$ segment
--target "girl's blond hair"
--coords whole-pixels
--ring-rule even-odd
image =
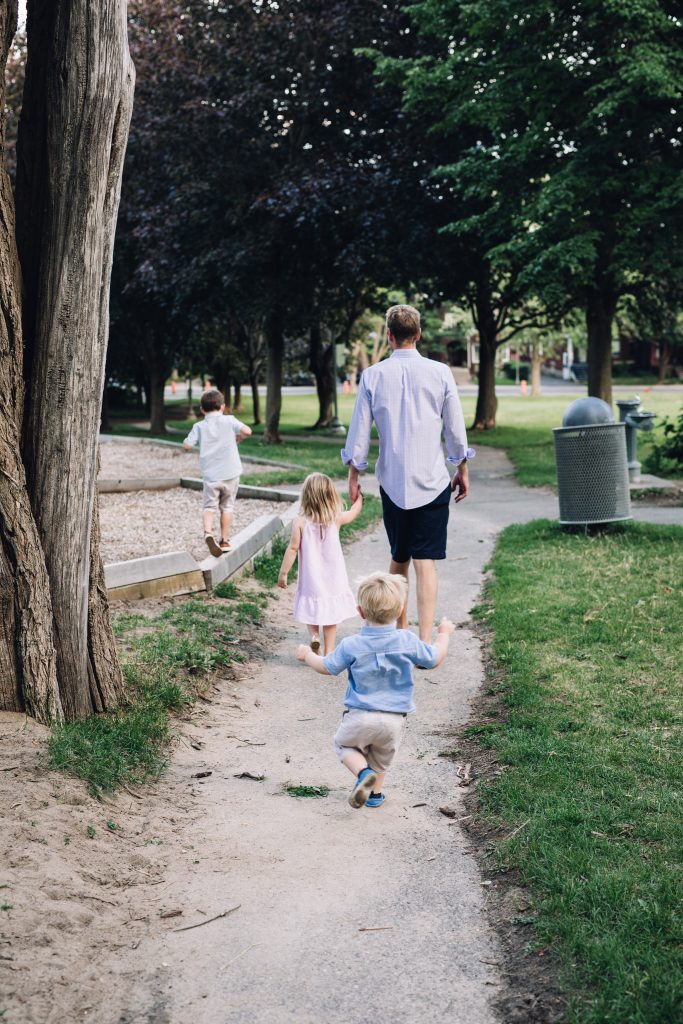
[[[300,508],[304,517],[314,523],[326,526],[330,525],[344,510],[342,500],[331,479],[323,473],[313,473],[306,478],[303,484],[300,496]]]

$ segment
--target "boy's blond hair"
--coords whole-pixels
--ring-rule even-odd
[[[313,473],[306,478],[303,484],[300,496],[300,505],[301,511],[305,518],[317,524],[328,526],[344,511],[343,502],[331,479],[323,473]]]
[[[357,595],[358,604],[368,622],[381,625],[385,625],[397,619],[406,603],[408,594],[408,585],[406,579],[402,575],[383,572],[376,572],[365,578],[359,583]]]
[[[400,345],[406,342],[416,340],[420,331],[420,315],[417,309],[409,305],[393,305],[388,309],[386,315],[386,326],[393,336],[396,342]]]

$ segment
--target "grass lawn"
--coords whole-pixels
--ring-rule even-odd
[[[499,396],[498,404],[497,427],[490,431],[469,431],[469,442],[473,447],[490,446],[504,449],[513,463],[519,483],[526,486],[555,486],[556,480],[552,428],[561,425],[564,412],[575,396],[562,394],[544,397],[522,399],[516,396]],[[674,417],[682,406],[681,394],[656,392],[643,396],[643,408],[657,413],[659,417]],[[651,434],[639,433],[638,456],[642,462],[657,432],[656,428]],[[467,425],[472,422],[475,405],[475,396],[464,396],[462,402]]]
[[[470,730],[484,746],[493,747],[506,771],[480,787],[483,812],[492,824],[515,837],[496,843],[497,861],[502,869],[517,869],[534,897],[533,913],[522,923],[533,925],[537,947],[551,947],[563,968],[563,980],[571,997],[569,1020],[575,1024],[661,1024],[681,1019],[683,931],[680,918],[683,788],[681,630],[683,619],[683,528],[633,524],[593,537],[563,532],[555,523],[539,521],[505,529],[492,560],[493,578],[476,613],[493,632],[492,651],[505,712]]]
[[[470,431],[469,440],[473,447],[491,446],[505,449],[515,467],[518,481],[525,486],[555,486],[556,481],[552,429],[561,425],[563,414],[569,404],[583,393],[577,391],[575,396],[566,394],[523,398],[511,395],[499,395],[497,427],[490,431]],[[320,471],[337,478],[345,475],[339,454],[345,439],[317,439],[304,432],[314,422],[317,409],[316,395],[285,395],[280,428],[284,434],[302,434],[300,440],[288,441],[280,445],[265,445],[261,439],[262,427],[256,428],[254,436],[242,444],[244,453],[302,465],[303,470],[284,470],[278,474],[260,472],[255,468],[248,468],[242,482],[259,485],[297,483],[303,479],[307,472]],[[676,417],[682,405],[681,394],[658,391],[644,395],[643,408],[656,412],[659,417]],[[339,398],[341,420],[348,425],[353,408],[354,396],[341,394]],[[656,428],[652,434],[639,434],[639,458],[643,461],[653,440],[659,432]],[[465,395],[462,400],[466,424],[472,423],[476,400],[474,395]],[[150,436],[146,430],[126,424],[114,425],[115,432],[139,436]],[[247,395],[241,417],[248,423],[251,417],[251,401]],[[189,429],[190,422],[170,419],[169,426]]]

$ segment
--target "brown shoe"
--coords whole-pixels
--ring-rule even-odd
[[[314,635],[310,642],[310,648],[314,653],[318,654],[321,645],[320,643],[320,639],[318,635]]]
[[[225,553],[231,550],[231,544],[229,540],[221,538],[219,545],[222,553]]]
[[[223,553],[223,552],[213,536],[214,535],[209,534],[205,534],[205,541],[208,547],[211,554],[215,557],[220,557]]]

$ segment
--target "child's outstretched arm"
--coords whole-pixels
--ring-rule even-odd
[[[434,645],[437,649],[438,655],[436,663],[434,667],[438,667],[445,658],[448,648],[451,634],[455,631],[455,624],[447,617],[443,617],[439,625],[436,641]]]
[[[278,586],[283,589],[287,589],[288,574],[295,562],[298,554],[301,538],[301,524],[299,520],[295,520],[292,529],[289,546],[285,552],[281,566],[278,579]]]
[[[236,441],[238,444],[243,440],[252,435],[252,431],[250,427],[245,424],[241,424],[239,434],[236,435]]]
[[[345,525],[355,520],[362,510],[363,504],[363,496],[359,486],[358,492],[358,496],[356,500],[352,505],[350,509],[338,516],[336,521],[338,526]]]
[[[183,442],[183,449],[186,451],[190,451],[197,443],[199,439],[199,433],[198,424],[194,424],[189,433]]]
[[[325,666],[323,657],[314,653],[308,645],[300,644],[297,648],[297,659],[304,662],[310,667],[320,674],[327,675],[332,675]]]

